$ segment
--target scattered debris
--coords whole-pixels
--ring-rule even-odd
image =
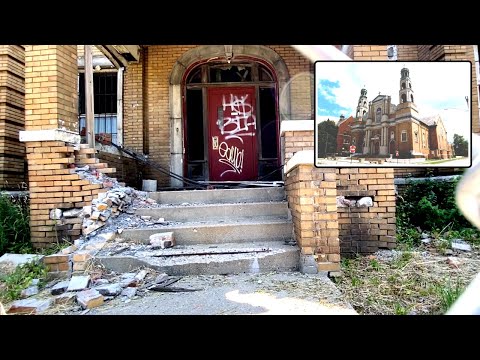
[[[371,197],[363,197],[357,201],[357,207],[372,207],[373,205],[373,201]]]
[[[32,296],[38,294],[39,290],[38,286],[34,285],[35,286],[30,286],[27,288],[22,290],[20,296],[20,297],[24,299]]]
[[[457,259],[459,258],[449,256],[447,259],[447,263],[453,267],[454,268],[459,268],[459,266],[461,263],[460,259]]]
[[[45,311],[50,307],[52,303],[52,299],[35,299],[31,298],[33,299],[29,299],[14,301],[11,306],[7,313],[10,314],[37,314],[41,313]]]
[[[51,294],[53,295],[57,295],[61,294],[65,292],[69,286],[70,282],[69,280],[65,281],[62,281],[53,286],[51,290]]]
[[[99,292],[101,295],[106,296],[118,296],[122,291],[122,287],[118,284],[106,284],[108,285],[103,285],[95,287],[95,290]]]
[[[124,289],[123,289],[121,293],[121,296],[124,296],[130,299],[136,295],[137,289],[133,287],[128,287]]]
[[[172,247],[175,245],[175,241],[173,232],[165,232],[163,233],[158,233],[154,234],[149,237],[150,241],[150,243],[153,247],[153,249],[159,248],[163,249],[167,248]]]
[[[77,302],[85,309],[89,309],[100,306],[104,303],[104,297],[97,290],[93,289],[88,289],[77,293]]]
[[[75,302],[76,296],[77,294],[72,292],[68,292],[60,295],[55,298],[55,305],[73,305]]]
[[[67,291],[79,291],[83,290],[87,288],[90,282],[90,276],[88,275],[86,276],[73,276],[70,280],[69,287],[68,285]]]
[[[460,239],[456,239],[452,241],[452,248],[453,250],[457,250],[469,252],[472,251],[471,245],[467,243]]]

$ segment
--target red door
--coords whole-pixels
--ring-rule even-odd
[[[209,150],[209,178],[213,181],[238,181],[255,180],[257,176],[256,129],[256,114],[255,87],[208,88],[208,110],[209,138],[208,142]]]

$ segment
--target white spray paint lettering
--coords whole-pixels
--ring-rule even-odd
[[[233,172],[238,174],[242,173],[243,167],[244,149],[241,150],[234,146],[229,147],[226,142],[222,142],[219,147],[218,151],[220,156],[219,162],[227,165],[231,168],[222,173],[220,176],[221,178],[226,173]]]
[[[247,102],[248,94],[238,97],[236,95],[230,94],[230,101],[228,104],[224,94],[222,103],[224,112],[228,108],[230,108],[230,117],[225,117],[223,123],[220,119],[217,121],[221,134],[223,135],[227,134],[224,139],[227,140],[234,138],[238,139],[243,143],[242,137],[247,136],[255,136],[256,124],[256,117],[252,113],[253,109],[252,105]]]

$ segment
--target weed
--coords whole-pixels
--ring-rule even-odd
[[[44,264],[40,262],[30,262],[19,266],[11,273],[0,277],[0,281],[4,283],[4,288],[0,294],[0,299],[7,301],[10,301],[18,299],[22,290],[28,287],[33,279],[40,279],[39,287],[44,286],[44,282],[47,274],[47,270]]]
[[[360,278],[354,277],[351,278],[351,283],[353,287],[355,287],[361,285],[361,281]]]
[[[407,315],[408,313],[408,309],[404,307],[399,303],[395,303],[394,306],[394,311],[395,315]]]
[[[465,289],[460,284],[458,279],[453,287],[450,280],[448,280],[447,283],[438,285],[436,287],[436,291],[440,299],[441,306],[441,310],[444,314],[448,310],[459,297]]]
[[[380,268],[380,264],[378,260],[376,259],[371,259],[369,263],[369,265],[373,270],[378,271]]]

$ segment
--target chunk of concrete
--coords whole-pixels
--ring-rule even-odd
[[[135,280],[138,282],[139,282],[143,281],[148,272],[147,270],[142,270],[135,276]]]
[[[24,299],[32,296],[38,294],[39,291],[38,286],[34,285],[35,286],[30,286],[27,288],[22,290],[20,296]]]
[[[64,293],[56,297],[54,300],[55,305],[72,305],[75,303],[75,299],[77,294],[72,292],[66,292],[68,293]]]
[[[86,275],[88,276],[73,276],[70,280],[69,287],[68,285],[67,291],[79,291],[83,290],[87,288],[90,282],[90,276]]]
[[[93,289],[89,289],[77,293],[77,301],[82,308],[85,309],[89,309],[94,308],[100,306],[104,303],[104,297],[97,290]]]
[[[123,288],[132,286],[134,287],[136,286],[136,282],[135,278],[136,274],[134,273],[126,273],[121,276],[122,280],[120,282],[120,286]]]
[[[104,222],[100,221],[97,221],[97,222],[88,226],[82,230],[83,234],[83,235],[87,235],[93,232],[98,229],[104,225]]]
[[[60,209],[52,209],[49,215],[50,219],[55,220],[60,220],[62,217],[62,210]]]
[[[154,234],[149,237],[150,241],[150,243],[153,247],[154,248],[162,248],[162,249],[171,247],[175,245],[174,233],[172,232],[166,232],[162,233],[158,233]]]
[[[72,218],[80,216],[83,213],[84,209],[82,208],[77,208],[69,210],[63,212],[63,217],[68,218]]]
[[[363,197],[357,201],[357,207],[369,207],[373,206],[373,201],[371,197]]]
[[[67,255],[71,254],[77,250],[78,249],[77,246],[73,245],[70,246],[61,250],[61,253]]]
[[[57,295],[61,294],[65,292],[69,286],[70,282],[70,280],[65,280],[67,281],[62,281],[53,286],[51,290],[51,294],[53,295]]]
[[[38,262],[44,258],[44,256],[42,255],[30,254],[18,254],[6,253],[0,257],[0,265],[17,267],[17,266],[25,264],[33,261],[34,262]]]
[[[472,250],[471,245],[461,240],[453,240],[452,242],[452,246],[451,246],[453,250],[457,250],[469,252]]]
[[[94,288],[98,291],[98,292],[104,296],[115,296],[119,295],[122,291],[122,287],[118,284],[108,284],[106,285],[101,285]]]
[[[20,300],[13,302],[10,308],[7,313],[10,314],[38,314],[47,310],[51,306],[52,300],[50,299],[26,299],[24,300]]]
[[[99,219],[99,218],[101,214],[101,212],[99,211],[95,211],[91,214],[90,218],[91,220],[95,220]]]
[[[137,289],[132,287],[128,287],[122,290],[121,295],[126,297],[130,299],[136,295]]]

